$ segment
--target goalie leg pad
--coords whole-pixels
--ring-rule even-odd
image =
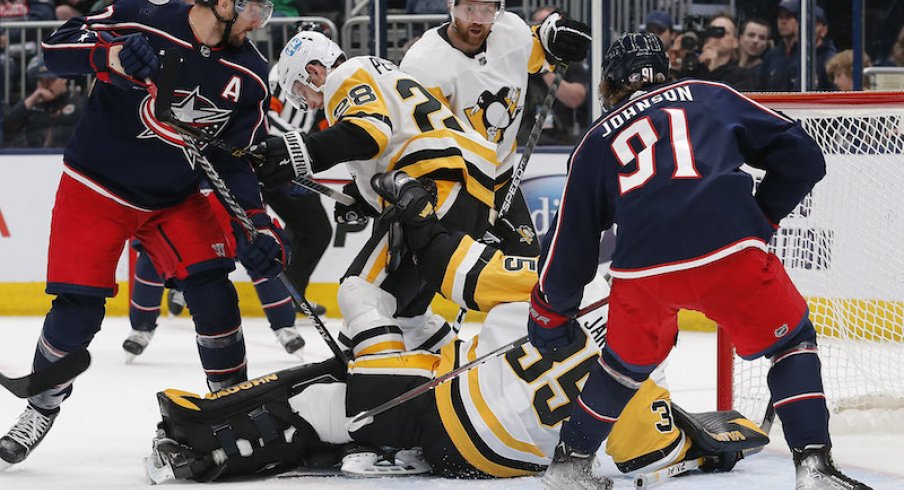
[[[805,320],[790,347],[772,356],[772,365],[767,376],[767,380],[776,414],[782,420],[784,435],[789,447],[793,449],[801,449],[810,444],[831,444],[828,428],[829,413],[826,404],[821,374],[821,365],[818,355],[815,330],[809,320]]]
[[[195,394],[176,390],[168,390],[156,394],[163,419],[159,426],[163,437],[171,439],[194,453],[205,455],[218,454],[225,464],[223,471],[217,473],[216,478],[239,475],[247,475],[270,470],[282,469],[304,463],[309,456],[313,457],[328,449],[308,422],[297,415],[289,404],[289,398],[313,384],[324,382],[336,382],[345,378],[345,372],[333,359],[266,375],[202,397]]]

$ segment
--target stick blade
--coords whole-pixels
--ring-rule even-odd
[[[0,384],[16,396],[20,398],[27,398],[36,395],[72,380],[90,367],[91,357],[87,349],[81,348],[71,352],[58,361],[51,364],[44,368],[22,377],[16,378],[9,378],[0,374]]]

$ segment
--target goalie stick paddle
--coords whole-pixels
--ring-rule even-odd
[[[73,379],[89,368],[91,358],[86,348],[80,348],[69,353],[57,361],[26,376],[15,378],[10,378],[0,374],[0,384],[16,396],[20,398],[28,398],[44,392]]]
[[[568,67],[568,62],[561,61],[554,70],[554,80],[550,86],[540,110],[537,114],[526,144],[518,164],[514,168],[511,182],[506,192],[503,202],[498,211],[492,209],[489,220],[491,226],[509,212],[515,196],[523,179],[527,164],[538,143],[545,121],[553,105],[564,74]],[[468,309],[461,307],[452,326],[455,333],[459,332]]]
[[[374,417],[419,396],[456,377],[497,357],[504,355],[528,342],[528,337],[524,336],[502,346],[432,380],[415,387],[388,401],[371,409],[362,412],[352,418],[347,424],[347,431],[353,432],[372,422]],[[576,316],[581,316],[609,303],[607,297],[580,310]]]
[[[160,87],[173,87],[175,83],[182,60],[178,53],[175,49],[169,49],[164,55],[161,68],[156,86],[152,84],[148,91],[153,94],[156,90],[155,114],[158,119],[165,122],[182,135],[189,136],[208,145],[218,148],[236,158],[242,158],[248,160],[257,167],[266,161],[262,156],[246,149],[233,146],[221,139],[209,135],[201,130],[176,119],[172,116],[171,107],[173,99],[173,91],[160,90]],[[296,177],[294,182],[303,187],[347,206],[355,204],[355,199],[341,192],[335,190],[314,180],[303,177]]]
[[[183,140],[195,162],[202,170],[222,202],[228,210],[239,222],[252,241],[258,235],[258,231],[243,208],[239,205],[231,191],[208,159],[200,151],[192,134],[183,132]],[[179,124],[171,112],[172,96],[180,65],[182,60],[174,50],[169,50],[165,54],[157,86],[156,116],[162,121],[175,127]],[[347,364],[347,358],[320,318],[314,313],[310,304],[298,293],[297,289],[283,270],[278,277],[289,293],[298,309],[312,320],[316,329],[335,357],[343,366]]]

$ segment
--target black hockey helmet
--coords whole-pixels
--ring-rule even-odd
[[[667,80],[669,69],[669,64],[664,45],[656,34],[649,32],[641,33],[625,33],[610,46],[603,60],[602,67],[603,77],[618,86],[639,82],[656,83],[661,83]]]

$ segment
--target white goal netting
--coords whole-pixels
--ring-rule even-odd
[[[837,94],[821,94],[803,99],[771,96],[760,101],[799,121],[805,130],[818,142],[827,160],[827,175],[796,210],[784,220],[771,245],[809,304],[813,323],[817,327],[826,394],[833,417],[833,429],[869,430],[872,425],[889,431],[889,426],[879,421],[887,416],[904,417],[904,236],[904,94],[863,94],[856,96]],[[732,381],[733,407],[754,420],[761,421],[769,399],[766,377],[770,361],[744,362],[735,356]]]

